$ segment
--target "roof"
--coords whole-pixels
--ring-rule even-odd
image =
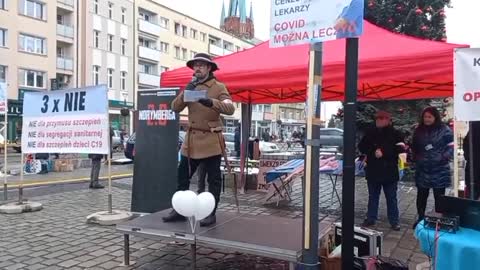
[[[365,21],[364,34],[359,40],[359,64],[358,97],[361,100],[410,99],[442,97],[453,96],[453,54],[455,48],[469,46],[421,39],[391,32]],[[249,49],[215,59],[220,69],[216,74],[217,78],[226,84],[234,100],[238,102],[263,103],[292,103],[305,101],[308,78],[309,45],[303,45],[278,48],[269,48],[269,41]],[[324,42],[322,100],[344,100],[345,40]],[[191,71],[186,67],[162,73],[162,87],[185,86],[191,79]]]

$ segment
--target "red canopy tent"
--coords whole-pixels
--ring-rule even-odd
[[[453,96],[453,48],[469,46],[420,39],[390,32],[365,21],[364,33],[359,42],[359,67],[358,96],[359,100],[408,99],[442,97]],[[255,47],[215,59],[221,69],[215,73],[218,79],[226,84],[234,101],[257,104],[268,103],[292,103],[305,101],[308,76],[308,59],[309,45],[303,45],[278,48],[269,48],[268,41]],[[322,101],[343,101],[344,89],[345,40],[338,40],[324,43],[323,66],[323,82]],[[192,71],[185,67],[162,73],[161,82],[162,87],[173,87],[184,86],[191,80]]]

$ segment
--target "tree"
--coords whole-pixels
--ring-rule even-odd
[[[327,127],[330,128],[335,128],[335,117],[333,114],[329,120]]]
[[[450,5],[450,0],[365,0],[365,19],[374,24],[394,32],[402,33],[408,35],[433,40],[445,40],[446,36],[445,25],[445,7]]]

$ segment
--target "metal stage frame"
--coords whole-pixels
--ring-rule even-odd
[[[171,211],[169,209],[139,217],[116,226],[116,230],[124,235],[124,265],[130,265],[129,235],[133,235],[151,239],[175,241],[181,244],[187,244],[191,245],[192,269],[196,269],[196,244],[217,248],[221,248],[253,255],[288,261],[292,270],[299,261],[302,251],[302,219],[294,219],[283,217],[241,214],[228,212],[216,211],[217,224],[210,227],[201,227],[197,224],[196,233],[192,233],[188,221],[169,223],[164,223],[161,218],[167,215]],[[319,222],[319,240],[329,232],[332,223]]]

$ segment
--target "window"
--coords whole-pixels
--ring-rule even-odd
[[[182,25],[182,36],[186,38],[188,33],[187,26]]]
[[[57,14],[57,24],[64,25],[64,16]]]
[[[46,20],[46,6],[44,3],[31,0],[21,0],[19,4],[19,13],[30,17],[42,20]]]
[[[143,20],[151,22],[150,21],[152,15],[143,10],[139,10],[139,18],[140,16]]]
[[[175,30],[175,34],[180,36],[181,34],[181,25],[179,23],[175,23],[175,24],[174,28],[175,26],[174,32]]]
[[[0,28],[0,47],[6,47],[7,45],[7,30],[5,29]]]
[[[98,14],[98,0],[94,0],[94,13],[97,14]]]
[[[239,46],[236,46],[236,50],[238,53],[241,49]]]
[[[108,5],[108,10],[109,18],[112,19],[113,17],[113,3],[109,2]]]
[[[94,46],[95,48],[99,48],[99,31],[95,31],[94,29]]]
[[[115,70],[111,69],[108,69],[108,87],[109,89],[113,88],[113,71]]]
[[[264,105],[264,112],[272,112],[272,106],[270,105]]]
[[[225,49],[233,52],[234,48],[234,45],[231,43],[224,40],[223,43],[223,48]]]
[[[192,28],[190,30],[190,37],[193,39],[198,39],[198,31]]]
[[[65,55],[65,48],[61,47],[57,47],[57,57],[62,57],[62,59]]]
[[[121,39],[121,53],[122,55],[126,55],[126,44],[127,40],[125,39]]]
[[[187,49],[183,48],[182,49],[182,58],[183,60],[187,60],[187,56],[188,52]]]
[[[0,0],[0,9],[1,9],[5,10],[6,8],[6,0]]]
[[[36,71],[30,70],[20,69],[19,72],[19,82],[20,86],[29,87],[41,88],[45,88],[46,87],[45,78],[45,72]]]
[[[166,29],[169,29],[169,19],[162,17],[160,19],[160,26]]]
[[[38,54],[46,55],[47,52],[46,41],[44,38],[41,38],[23,34],[19,34],[19,47],[20,51],[21,51]]]
[[[121,90],[124,91],[126,90],[126,77],[127,73],[123,71],[121,73]]]
[[[6,68],[8,67],[1,65],[0,66],[0,82],[6,82]]]
[[[176,46],[175,47],[175,58],[180,59],[180,47]]]
[[[200,34],[201,40],[202,42],[206,42],[206,33],[201,32]]]
[[[197,53],[198,52],[192,51],[191,50],[191,54],[190,59],[193,59]]]
[[[113,50],[113,35],[108,35],[108,49],[111,53]]]
[[[150,74],[154,74],[154,66],[150,64],[144,63],[139,63],[139,72],[141,73]]]
[[[162,66],[160,67],[161,71],[161,72],[165,72],[169,70],[169,68],[164,66]]]
[[[160,49],[163,53],[167,53],[168,55],[169,49],[169,44],[164,42],[160,42]]]
[[[121,12],[121,21],[124,25],[126,22],[126,10],[127,9],[123,8],[121,10],[122,14]]]
[[[99,75],[100,67],[98,66],[93,66],[93,83],[94,85],[98,85],[99,83]]]

